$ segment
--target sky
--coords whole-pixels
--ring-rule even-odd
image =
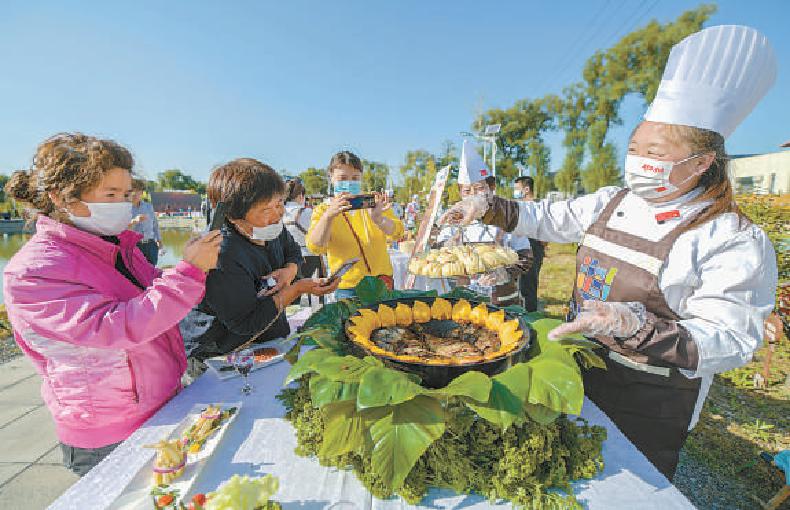
[[[679,0],[593,0],[485,2],[460,1],[190,1],[81,2],[5,0],[0,4],[0,174],[29,166],[37,144],[56,132],[77,131],[116,139],[134,152],[138,171],[151,179],[164,169],[178,168],[204,181],[214,166],[238,157],[254,157],[292,175],[312,166],[325,167],[334,151],[349,149],[365,158],[399,167],[407,150],[423,148],[437,153],[446,139],[459,144],[479,111],[494,107],[508,108],[515,100],[560,92],[564,86],[580,79],[583,63],[595,50],[612,46],[620,37],[654,19],[666,23],[699,3]],[[777,52],[779,75],[773,88],[727,142],[730,154],[772,152],[790,138],[790,10],[786,0],[724,0],[707,24],[744,24],[757,28],[769,38]],[[626,99],[621,111],[624,125],[610,131],[610,139],[623,151],[629,133],[647,107],[636,97]],[[553,169],[561,164],[560,134],[549,135]]]

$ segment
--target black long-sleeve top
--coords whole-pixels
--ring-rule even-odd
[[[195,355],[200,358],[227,353],[246,342],[253,336],[266,327],[278,313],[273,296],[256,297],[264,285],[262,277],[293,262],[300,268],[303,262],[300,248],[285,228],[277,238],[262,245],[254,243],[227,222],[221,229],[223,238],[217,267],[208,274],[206,282],[206,294],[198,309],[203,312],[215,317],[211,327],[199,339],[200,347]],[[256,340],[261,342],[286,336],[291,332],[284,313]]]

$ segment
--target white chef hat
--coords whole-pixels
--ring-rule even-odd
[[[696,127],[715,131],[727,138],[763,97],[774,83],[777,71],[776,59],[773,49],[765,36],[753,28],[735,25],[724,25],[707,28],[685,38],[672,48],[655,98],[645,115],[645,120]]]
[[[472,142],[464,139],[459,166],[458,181],[459,184],[473,184],[484,180],[488,177],[493,175],[477,151],[477,146]]]

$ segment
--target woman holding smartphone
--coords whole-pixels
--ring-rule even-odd
[[[216,269],[207,277],[205,298],[190,318],[189,344],[199,346],[190,352],[191,356],[199,361],[209,357],[228,353],[253,340],[263,342],[287,336],[290,332],[284,309],[303,294],[322,295],[336,290],[338,284],[324,279],[297,278],[298,269],[303,260],[300,247],[283,225],[285,190],[285,184],[279,175],[268,165],[251,158],[241,158],[217,167],[210,176],[207,192],[213,208],[224,212],[224,219],[217,217],[215,222],[222,235],[222,247]],[[202,330],[194,328],[196,321],[204,324]]]
[[[363,167],[361,160],[352,152],[344,151],[333,155],[328,168],[328,173],[334,194],[330,199],[316,207],[306,239],[307,248],[313,253],[326,255],[331,273],[335,273],[346,261],[355,258],[361,259],[340,279],[339,289],[334,294],[339,299],[353,297],[355,287],[364,276],[375,276],[383,280],[390,290],[393,285],[393,270],[387,250],[388,243],[400,238],[404,231],[403,224],[392,212],[390,202],[384,193],[372,193],[372,197],[361,196]]]

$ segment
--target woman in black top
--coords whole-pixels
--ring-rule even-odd
[[[206,295],[197,309],[207,316],[204,332],[196,339],[199,345],[190,355],[200,359],[230,352],[257,336],[256,343],[287,336],[290,332],[284,311],[286,306],[305,293],[320,295],[335,291],[338,281],[330,285],[326,280],[307,278],[294,280],[303,261],[300,248],[283,225],[285,185],[279,175],[267,165],[253,159],[243,158],[226,163],[213,171],[208,184],[208,196],[214,208],[219,201],[225,204],[226,220],[221,230],[223,238],[217,268],[208,275],[206,283]]]

